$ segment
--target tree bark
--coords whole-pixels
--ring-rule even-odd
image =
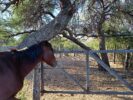
[[[124,67],[125,71],[128,71],[130,66],[130,60],[131,54],[130,53],[126,53],[125,56]],[[131,48],[128,46],[127,50],[129,50]]]
[[[106,37],[102,36],[100,37],[99,38],[99,50],[106,50],[105,43],[105,38]],[[101,53],[100,56],[101,54],[101,59],[110,67],[109,61],[107,53]],[[99,70],[102,71],[106,71],[103,67],[99,66]]]
[[[45,40],[49,40],[51,39],[61,32],[66,27],[68,23],[71,19],[73,15],[75,12],[74,6],[71,4],[70,0],[60,0],[62,4],[62,9],[56,18],[48,24],[44,26],[37,31],[30,34],[29,35],[21,44],[17,47],[18,49],[31,46],[32,45],[40,42]]]
[[[99,37],[100,35],[99,40],[99,50],[106,50],[105,43],[105,38],[103,30],[103,26],[102,26],[105,20],[105,15],[103,14],[105,13],[101,14],[101,18],[98,24],[98,29],[97,30]],[[100,56],[101,54],[101,59],[110,67],[109,61],[107,53],[101,53]],[[100,71],[106,71],[103,67],[102,68],[100,64],[98,67]]]

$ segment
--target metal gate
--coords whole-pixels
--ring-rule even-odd
[[[56,53],[61,61],[62,60],[64,59],[59,57],[62,56],[59,54],[63,54],[63,57],[65,57],[64,62],[68,61],[72,61],[75,69],[76,69],[76,71],[72,69],[71,65],[69,64],[65,65],[65,63],[63,63],[63,61],[59,62],[58,67],[53,69],[54,68],[47,67],[47,65],[41,64],[37,65],[40,66],[36,68],[34,74],[34,81],[33,98],[39,98],[40,96],[40,90],[42,95],[44,94],[42,93],[58,93],[77,94],[121,94],[132,95],[133,93],[132,89],[133,91],[132,81],[128,82],[128,80],[122,75],[127,75],[124,73],[119,73],[115,68],[107,66],[102,60],[98,58],[95,54],[102,53],[132,53],[133,51],[133,50],[110,50],[90,51],[75,50],[71,51],[67,50],[63,51],[65,50],[61,51],[56,52]],[[103,68],[107,70],[108,73],[100,74],[104,72],[100,72],[96,71],[97,69],[96,65],[91,65],[95,63],[92,63],[93,61],[99,63]],[[70,85],[72,85],[72,88],[76,89],[74,90],[72,90],[68,88],[66,84],[65,83],[65,82]],[[64,86],[66,86],[67,87],[66,90],[60,90],[61,88],[59,87]],[[108,85],[109,86],[106,85],[105,91],[102,86],[103,86],[108,83],[109,83],[113,86]],[[119,91],[117,90],[117,86],[123,88]],[[54,89],[54,84],[52,80],[53,78],[55,83],[56,80],[56,85]],[[61,79],[63,80],[58,80],[58,79],[60,76],[65,77]],[[74,74],[71,73],[78,72],[82,75],[76,74],[72,75]],[[80,88],[74,88],[74,86],[78,86]],[[100,81],[98,83],[97,81],[98,77]],[[76,63],[75,58],[76,60],[78,59],[78,63]],[[49,89],[49,87],[52,87],[53,90]],[[83,61],[82,62],[79,58],[82,58]],[[107,81],[109,77],[109,81],[107,83]],[[73,86],[71,82],[73,82],[74,84]],[[131,77],[131,81],[133,78],[133,77]],[[67,81],[70,80],[72,81],[70,82]],[[57,85],[60,83],[61,83],[61,85]],[[49,78],[50,79],[45,79],[45,78]],[[114,86],[115,86],[113,91],[113,87]],[[60,82],[64,80],[64,82]],[[33,100],[37,100],[39,99],[35,99]],[[96,86],[97,88],[97,89],[95,88]],[[58,74],[57,76],[55,75]],[[102,79],[105,78],[104,80]],[[51,82],[46,82],[49,81]],[[99,84],[101,85],[96,85]],[[81,70],[81,74],[80,72]],[[101,84],[100,82],[101,80]]]

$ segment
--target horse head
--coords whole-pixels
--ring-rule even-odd
[[[47,41],[44,41],[40,43],[40,44],[43,50],[42,59],[42,60],[48,64],[49,65],[53,67],[55,67],[57,64],[56,58],[55,58],[53,49],[51,44]]]

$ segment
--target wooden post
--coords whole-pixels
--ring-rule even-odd
[[[42,61],[41,64],[41,91],[44,91],[44,66]],[[41,97],[44,93],[41,92]]]
[[[125,56],[124,67],[125,71],[128,71],[130,63],[130,58],[131,54],[130,53],[126,53]],[[127,50],[131,48],[129,47],[128,47]]]
[[[40,63],[39,63],[34,70],[34,74],[33,79],[34,83],[33,81],[33,99],[31,100],[40,100]]]
[[[113,61],[115,65],[116,61],[116,53],[114,51],[113,56],[113,60],[115,61]],[[116,44],[115,46],[115,51],[116,49]]]
[[[61,44],[59,47],[59,51],[61,51]],[[60,52],[59,55],[60,59],[62,56]]]
[[[87,51],[86,56],[86,89],[88,93],[89,91],[89,79],[90,81],[89,76],[90,72],[89,59],[89,53]]]
[[[127,71],[129,67],[129,65],[130,61],[129,63],[130,57],[130,53],[126,53],[125,56],[124,67],[125,71]]]

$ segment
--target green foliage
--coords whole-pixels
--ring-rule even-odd
[[[133,50],[133,44],[132,39],[133,41],[133,33],[128,31],[129,30],[123,29],[121,29],[121,34],[126,35],[127,34],[128,35],[132,35],[132,36],[125,36],[117,37],[107,38],[106,41],[107,39],[106,44],[107,48],[110,49],[116,50],[119,49],[127,49],[129,46],[131,50],[132,48]],[[124,61],[125,59],[125,54],[124,53],[120,53],[118,54],[117,52],[117,60],[120,61]],[[132,67],[133,63],[131,61],[130,63],[130,67]],[[133,57],[133,55],[131,55],[131,60]]]
[[[55,4],[52,1],[48,0],[43,0],[45,1],[39,0],[23,0],[23,2],[18,5],[20,6],[16,7],[15,7],[13,15],[13,21],[14,19],[16,24],[20,24],[24,26],[22,27],[29,28],[33,28],[38,27],[39,24],[42,24],[42,22],[48,19],[48,20],[51,19],[46,16],[45,15],[45,11],[50,11],[48,12],[54,13],[55,8]]]
[[[73,50],[74,49],[80,49],[80,47],[72,42],[64,38],[58,37],[53,39],[52,38],[51,42],[54,48],[54,49],[58,50],[63,49]]]
[[[130,46],[130,48],[133,48],[133,42],[132,44],[133,37],[133,33],[126,30],[121,30],[121,35],[130,35],[128,36],[122,36],[118,37],[118,36],[110,38],[107,38],[106,40],[106,44],[109,50],[110,49],[115,49],[115,47],[118,47],[116,49],[127,49],[128,46]]]
[[[88,41],[84,42],[85,44],[93,50],[98,50],[99,48],[99,43],[98,39],[94,38],[93,38]]]

